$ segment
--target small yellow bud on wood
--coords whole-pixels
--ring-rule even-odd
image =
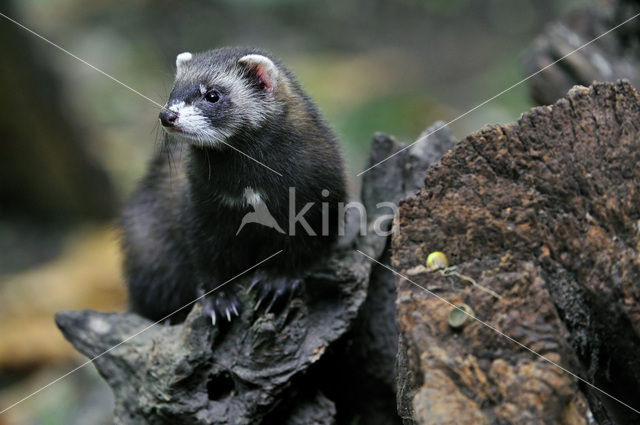
[[[448,260],[445,254],[441,252],[433,252],[428,255],[426,262],[426,268],[430,272],[448,268],[449,265]]]

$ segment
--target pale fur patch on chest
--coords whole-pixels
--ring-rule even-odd
[[[255,208],[258,204],[262,203],[264,199],[263,195],[257,190],[251,187],[247,186],[244,190],[244,194],[236,196],[225,194],[220,197],[221,202],[230,207],[241,208],[250,205]]]

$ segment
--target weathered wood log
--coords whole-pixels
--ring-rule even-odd
[[[363,181],[363,203],[367,211],[366,235],[358,235],[360,222],[355,214],[349,214],[347,235],[331,258],[306,277],[304,287],[278,315],[253,312],[254,298],[245,289],[248,282],[242,278],[232,284],[246,309],[227,327],[213,327],[197,302],[183,325],[156,325],[134,314],[108,314],[91,311],[57,313],[56,321],[66,338],[82,353],[95,360],[94,364],[115,393],[115,424],[273,424],[332,424],[339,419],[360,417],[364,424],[400,423],[394,408],[394,365],[397,336],[394,307],[394,278],[386,270],[372,266],[371,261],[356,250],[361,250],[375,258],[389,258],[388,235],[372,231],[375,222],[389,230],[393,211],[377,206],[381,202],[398,202],[401,197],[416,192],[427,168],[455,143],[444,127],[423,142],[405,150],[367,173]],[[379,133],[374,139],[370,162],[376,163],[405,146]]]
[[[529,82],[532,98],[539,104],[549,104],[561,97],[574,85],[588,85],[595,81],[613,81],[620,78],[626,78],[636,87],[640,87],[640,19],[630,21],[604,37],[593,40],[635,15],[640,9],[640,3],[636,0],[617,0],[603,4],[595,4],[591,7],[574,11],[562,21],[551,23],[534,41],[524,56],[524,70],[527,75],[533,75]],[[549,68],[545,67],[570,53],[572,54]],[[579,47],[594,40],[583,48]]]
[[[439,163],[428,170],[421,193],[401,203],[393,241],[393,267],[415,282],[397,279],[397,311],[401,344],[399,351],[399,411],[407,424],[640,424],[640,382],[640,98],[628,81],[572,88],[568,95],[551,106],[538,107],[523,115],[517,123],[486,128],[459,142]],[[499,299],[460,278],[415,270],[432,251],[444,251],[458,272],[503,296]],[[452,307],[433,294],[455,305],[467,304],[476,317],[497,330],[471,319],[461,327],[447,324]],[[615,400],[496,332],[498,330],[620,400]]]

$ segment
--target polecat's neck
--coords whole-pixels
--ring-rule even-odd
[[[254,161],[245,155],[230,148],[220,149],[202,148],[191,146],[189,150],[188,166],[187,171],[192,199],[197,202],[213,205],[244,205],[243,197],[247,187],[268,197],[274,199],[287,194],[289,185],[283,175],[279,175],[265,166]],[[253,152],[252,158],[265,160],[268,155],[259,155]],[[282,164],[276,164],[274,168]]]

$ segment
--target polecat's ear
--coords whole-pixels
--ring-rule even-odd
[[[193,55],[189,52],[184,52],[179,54],[178,54],[176,58],[176,66],[177,70],[181,70],[179,69],[187,62],[191,60]]]
[[[241,65],[245,66],[250,76],[254,76],[258,81],[257,82],[262,83],[266,89],[273,89],[278,85],[280,72],[272,60],[265,56],[258,54],[252,54],[241,57],[238,61]]]

